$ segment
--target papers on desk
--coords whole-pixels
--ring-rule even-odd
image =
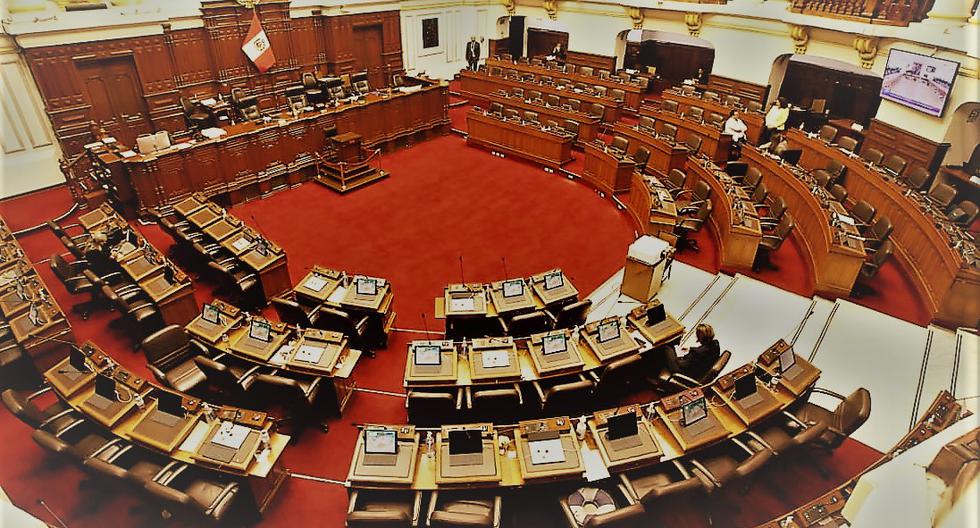
[[[289,353],[293,347],[293,343],[286,343],[279,347],[279,348],[276,352],[268,361],[270,363],[276,365],[285,365]]]
[[[852,217],[846,215],[842,215],[838,214],[837,217],[840,221],[849,225],[853,226],[856,224],[855,223]]]
[[[222,136],[228,133],[224,130],[216,127],[212,127],[201,130],[201,135],[209,139],[214,139]]]
[[[231,244],[235,249],[239,251],[243,251],[248,248],[251,243],[249,239],[245,237],[241,237]]]
[[[212,98],[208,98],[200,101],[201,104],[209,107],[214,105],[217,103],[216,99]]]
[[[232,449],[239,449],[246,439],[251,429],[242,425],[236,424],[232,422],[224,421],[220,425],[218,430],[212,438],[212,443]]]
[[[205,438],[209,430],[209,425],[204,420],[199,420],[192,431],[185,439],[179,447],[179,450],[189,452],[196,452]]]
[[[482,364],[484,368],[489,368],[506,367],[510,366],[509,355],[508,350],[487,350],[482,353]]]
[[[585,469],[585,476],[588,482],[592,482],[602,480],[610,477],[609,471],[601,457],[600,453],[596,450],[590,448],[583,442],[580,449],[580,453],[583,465]]]
[[[459,298],[450,298],[450,310],[455,312],[456,311],[473,311],[476,309],[475,302],[475,298],[471,297],[463,297]]]
[[[327,281],[317,275],[313,275],[304,282],[303,286],[308,289],[314,291],[319,292],[327,285]]]
[[[295,360],[310,363],[318,363],[326,350],[324,348],[310,345],[304,345],[299,348],[294,357]]]
[[[561,438],[554,438],[556,439],[539,440],[528,443],[530,450],[531,463],[534,465],[540,465],[554,463],[560,463],[566,460],[563,444]]]
[[[331,303],[340,304],[346,295],[347,288],[343,286],[340,286],[332,292],[327,301]]]
[[[126,150],[119,153],[120,156],[125,159],[131,158],[137,156],[136,152],[132,150]]]
[[[97,142],[90,143],[83,146],[83,148],[87,150],[91,150],[97,148],[103,147],[104,145],[101,141],[97,141]]]

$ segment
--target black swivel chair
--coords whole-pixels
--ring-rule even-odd
[[[302,74],[301,81],[305,96],[310,103],[316,105],[324,102],[325,101],[323,89],[321,88],[320,84],[312,73],[307,72]]]
[[[795,228],[795,222],[791,215],[786,214],[775,228],[772,233],[763,234],[759,244],[753,267],[753,271],[758,273],[764,266],[778,271],[778,267],[771,263],[771,254],[778,250]]]
[[[207,355],[207,351],[195,342],[191,341],[184,327],[177,325],[170,325],[144,338],[142,345],[148,368],[158,380],[180,392],[189,393],[206,381],[205,373],[200,369],[194,361],[195,356]]]

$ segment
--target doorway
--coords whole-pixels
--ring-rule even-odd
[[[82,61],[76,65],[90,99],[91,105],[91,117],[100,123],[122,144],[132,147],[136,145],[136,136],[145,133],[150,133],[152,129],[141,86],[135,64],[131,56]]]
[[[356,62],[358,71],[367,70],[369,82],[372,87],[386,86],[385,78],[384,65],[382,58],[383,46],[383,30],[380,24],[353,27],[353,52]]]

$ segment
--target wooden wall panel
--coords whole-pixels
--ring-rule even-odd
[[[165,33],[172,56],[176,85],[180,88],[194,88],[211,83],[215,76],[215,70],[211,55],[209,52],[207,31],[203,28],[197,28],[174,31],[169,31],[165,24]]]
[[[908,161],[907,171],[916,166],[924,167],[933,172],[937,170],[949,147],[949,143],[939,143],[935,142],[873,118],[861,148],[874,148],[886,153],[896,153]]]
[[[573,64],[588,66],[598,69],[611,70],[615,70],[616,57],[576,51],[568,50],[566,53],[566,62]]]

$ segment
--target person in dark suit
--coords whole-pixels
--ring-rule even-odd
[[[480,45],[475,36],[471,36],[470,40],[466,46],[465,56],[470,70],[476,71],[478,67],[478,63],[481,55],[481,50]]]
[[[696,329],[696,336],[699,346],[688,348],[685,355],[678,357],[673,347],[667,349],[666,362],[668,369],[673,373],[678,373],[697,380],[704,376],[721,355],[720,345],[715,336],[713,328],[707,324],[699,324]]]

